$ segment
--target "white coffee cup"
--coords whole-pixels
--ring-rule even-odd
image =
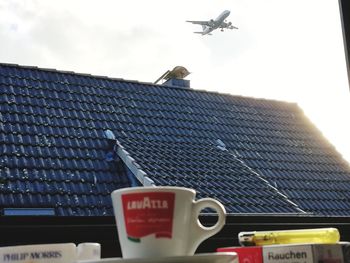
[[[123,257],[124,258],[162,257],[171,256],[180,256],[193,255],[201,242],[220,231],[225,224],[226,214],[224,206],[216,200],[211,198],[205,198],[195,201],[196,192],[192,189],[180,187],[168,187],[139,187],[125,188],[113,191],[111,195],[117,225],[119,240]],[[218,214],[218,220],[215,225],[208,227],[203,226],[198,219],[200,212],[206,208],[213,208]]]

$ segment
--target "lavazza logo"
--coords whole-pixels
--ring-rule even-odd
[[[140,193],[131,193],[122,195],[122,200],[124,215],[125,226],[128,239],[133,242],[141,242],[142,238],[148,236],[152,235],[156,238],[172,238],[172,232],[174,208],[175,194],[171,192],[144,192]]]
[[[167,200],[153,200],[148,197],[144,197],[143,200],[135,201],[129,201],[127,204],[127,208],[128,210],[143,209],[168,209],[168,204]]]

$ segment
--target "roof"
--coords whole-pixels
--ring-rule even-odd
[[[56,215],[112,215],[110,193],[115,189],[134,185],[136,177],[138,184],[172,185],[196,188],[198,198],[212,197],[221,201],[229,213],[302,214],[336,216],[350,216],[350,167],[335,149],[306,117],[297,104],[202,91],[178,87],[157,85],[70,72],[0,63],[0,102],[1,108],[0,123],[3,148],[1,155],[0,208],[53,208]],[[106,138],[107,129],[115,135],[115,141]],[[116,158],[107,158],[115,150]]]

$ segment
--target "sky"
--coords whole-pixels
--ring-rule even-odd
[[[252,97],[278,100],[297,103],[307,116],[346,160],[350,163],[350,126],[349,122],[350,98],[338,2],[334,0],[181,0],[174,1],[154,0],[0,0],[0,62],[72,71],[147,82],[153,82],[165,72],[179,65],[184,66],[192,73],[187,77],[191,82],[191,88]],[[188,20],[203,20],[214,19],[224,10],[231,10],[228,20],[239,30],[214,31],[212,36],[202,36],[192,32],[201,30],[200,26],[184,22]]]

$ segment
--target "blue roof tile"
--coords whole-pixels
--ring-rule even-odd
[[[107,162],[106,155],[110,146],[104,136],[105,129],[112,130],[119,142],[136,162],[135,167],[143,171],[158,185],[175,185],[196,188],[199,197],[209,196],[221,200],[229,213],[310,213],[316,215],[349,215],[350,181],[350,168],[335,150],[310,123],[296,104],[268,100],[248,98],[182,88],[177,88],[64,72],[12,65],[0,64],[0,102],[1,106],[0,125],[0,138],[4,145],[1,160],[0,207],[50,207],[55,209],[56,215],[112,215],[112,207],[109,195],[112,190],[130,185],[125,166],[121,161]],[[223,142],[224,148],[218,147],[217,140]]]

